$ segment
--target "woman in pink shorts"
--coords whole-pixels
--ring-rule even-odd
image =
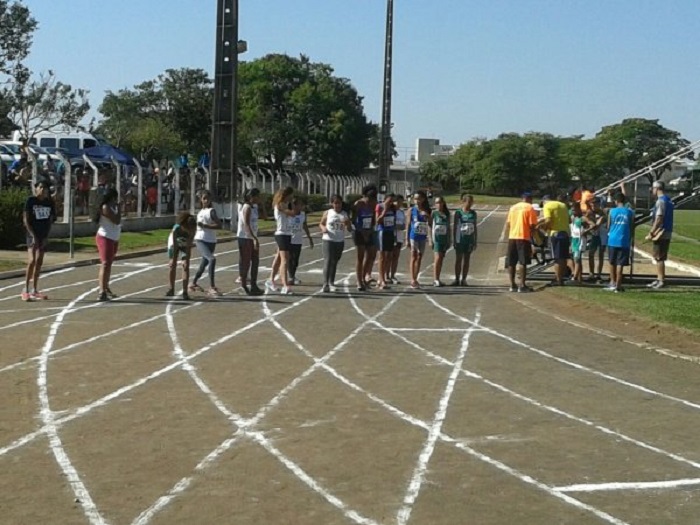
[[[111,290],[109,286],[112,265],[118,250],[118,245],[121,232],[121,218],[118,201],[118,192],[114,189],[109,189],[104,196],[95,219],[99,226],[96,236],[96,242],[101,262],[98,278],[100,289],[98,299],[100,301],[106,301],[117,296]]]

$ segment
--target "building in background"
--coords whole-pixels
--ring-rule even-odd
[[[414,159],[421,163],[428,162],[428,161],[437,157],[443,157],[452,155],[456,151],[456,147],[452,145],[441,145],[439,139],[419,138],[416,141],[416,145]]]

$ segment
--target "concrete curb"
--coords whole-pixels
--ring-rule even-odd
[[[666,266],[681,271],[700,277],[700,268],[692,265],[677,262],[670,259],[666,261]],[[634,250],[635,253],[647,259],[653,260],[653,255],[639,248],[635,247]]]

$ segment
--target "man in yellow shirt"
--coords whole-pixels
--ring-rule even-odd
[[[526,267],[531,261],[532,256],[531,247],[531,237],[533,228],[537,227],[538,217],[532,205],[532,196],[529,191],[522,194],[522,202],[512,206],[509,211],[506,226],[509,232],[508,250],[506,257],[506,265],[509,271],[511,292],[528,292],[533,290],[526,285]],[[516,270],[518,263],[520,267],[519,279],[520,283],[516,288],[515,279]]]
[[[556,200],[552,199],[546,201],[543,208],[543,219],[541,219],[542,224],[545,229],[549,230],[549,234],[552,252],[552,256],[555,262],[555,281],[551,284],[562,286],[564,283],[564,278],[570,250],[570,222],[567,205],[565,203],[566,199],[566,195],[559,195]]]

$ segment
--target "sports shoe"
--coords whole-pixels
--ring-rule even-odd
[[[658,280],[655,280],[645,286],[648,288],[655,288],[656,286],[659,282]]]
[[[509,292],[513,292],[513,293],[518,291],[518,287],[514,285],[511,285],[509,288]]]
[[[443,287],[444,285],[441,281],[437,280],[436,279],[433,283],[433,287]]]
[[[211,287],[207,292],[207,295],[214,297],[216,297],[221,296],[221,292],[215,287]]]
[[[449,286],[453,286],[455,287],[460,285],[460,281],[458,279],[454,279],[454,280],[450,282]]]
[[[118,297],[117,294],[113,293],[110,288],[107,288],[106,290],[107,296],[108,294],[109,299],[114,299]]]
[[[532,288],[528,286],[520,286],[517,288],[517,292],[520,293],[527,293],[535,291]]]
[[[666,286],[664,281],[656,281],[656,282],[652,288],[655,289],[660,289],[665,287]]]
[[[614,285],[609,285],[601,289],[604,291],[611,292],[615,292],[617,289],[618,288]]]
[[[330,288],[329,286],[330,292],[334,293],[337,292],[338,289],[337,288],[335,285],[331,285]]]
[[[254,285],[252,286],[251,287],[251,294],[254,296],[259,296],[264,295],[264,291],[257,286],[258,285]]]
[[[278,290],[275,284],[271,281],[265,281],[264,285],[266,290],[271,292],[275,292]]]
[[[415,289],[420,289],[420,284],[416,281],[410,283],[410,288]]]
[[[105,302],[109,300],[109,298],[106,292],[102,291],[98,296],[98,299],[96,299],[100,302]]]
[[[238,276],[235,282],[236,284],[240,284],[241,282],[241,278],[242,277]]]
[[[468,285],[467,281],[466,279],[462,279],[460,283],[460,286],[465,287],[469,286]]]
[[[28,292],[22,292],[21,295],[21,299],[24,301],[28,302],[33,300],[33,299],[32,295]]]
[[[174,297],[174,291],[171,287],[165,294],[165,297]]]
[[[362,292],[366,291],[366,288],[362,285],[358,286],[357,285],[357,290],[358,292]]]
[[[614,288],[613,291],[615,293],[621,293],[625,292],[625,289],[621,287],[619,288]]]
[[[290,287],[282,287],[280,291],[280,294],[283,295],[291,295],[294,293],[288,288]]]
[[[190,299],[189,295],[187,291],[183,290],[182,294],[181,295],[181,299],[184,300],[188,300]]]
[[[327,284],[323,286],[321,290],[324,293],[328,293],[330,292],[330,288]]]
[[[192,292],[201,292],[205,291],[202,289],[202,287],[195,283],[194,283],[189,286],[189,291]],[[237,283],[240,283],[240,277],[239,280],[238,279]]]
[[[39,300],[46,300],[49,298],[48,297],[45,293],[37,291],[35,291],[31,293],[31,294],[32,299]]]
[[[392,278],[392,283],[395,285],[399,285],[401,284],[399,280],[395,277]]]
[[[301,285],[302,281],[296,278],[294,278],[289,280],[291,285]]]

